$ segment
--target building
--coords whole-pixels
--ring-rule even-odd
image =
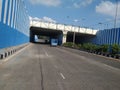
[[[27,13],[26,8],[23,1],[21,0],[0,0],[0,48],[4,48],[18,45],[29,42],[29,17]]]

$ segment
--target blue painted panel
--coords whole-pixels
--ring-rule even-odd
[[[2,24],[0,21],[0,49],[3,48],[14,46],[29,42],[29,37],[22,33],[17,30],[14,29],[7,26],[8,25]]]
[[[119,31],[118,42],[120,46],[120,29],[119,27]]]
[[[95,38],[93,39],[95,40],[94,43],[102,45],[100,44],[111,44],[109,45],[116,43],[120,45],[120,28],[116,28],[118,29],[112,29],[102,30],[98,31]]]
[[[8,24],[8,19],[9,15],[8,17],[9,11],[10,7],[9,9],[10,5],[10,0],[8,0],[8,2],[7,6],[8,4],[7,8],[6,19],[6,24]]]
[[[13,7],[13,0],[12,1],[11,5],[11,9],[10,13],[11,11],[10,16],[10,27],[11,25],[12,19]]]
[[[1,18],[1,22],[3,22],[4,18],[5,5],[6,0],[3,0],[2,5],[2,9]]]

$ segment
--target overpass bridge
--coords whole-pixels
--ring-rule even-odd
[[[51,36],[49,37],[54,36],[58,36],[58,38],[61,38],[61,43],[65,43],[67,41],[69,42],[73,40],[73,38],[74,34],[76,39],[75,42],[89,42],[91,38],[95,37],[98,30],[91,29],[89,28],[85,28],[78,26],[69,25],[56,23],[49,22],[45,22],[38,20],[31,19],[30,24],[30,41],[33,42],[34,40],[34,36],[36,35],[40,35]]]

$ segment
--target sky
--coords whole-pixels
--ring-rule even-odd
[[[64,24],[73,25],[90,28],[98,29],[109,28],[113,28],[115,23],[115,17],[116,15],[117,22],[116,27],[120,27],[120,0],[24,0],[29,16],[35,19],[45,21],[57,23]],[[118,1],[118,3],[115,2]],[[117,15],[116,13],[117,10]]]

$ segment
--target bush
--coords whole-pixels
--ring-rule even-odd
[[[101,52],[102,50],[102,49],[100,45],[96,45],[95,51],[97,52]]]
[[[109,48],[109,45],[107,44],[103,44],[102,46],[101,44],[101,49],[103,53],[107,53]]]
[[[117,44],[113,44],[112,47],[112,54],[115,54],[113,55],[120,53],[120,46]]]
[[[82,45],[81,44],[77,44],[77,48],[80,49],[82,48]]]
[[[95,47],[92,43],[84,43],[86,44],[82,44],[84,45],[82,46],[84,50],[92,51],[96,48]]]
[[[117,44],[113,44],[112,46],[107,44],[99,45],[94,44],[90,43],[84,43],[83,45],[79,44],[74,44],[74,47],[73,46],[73,42],[67,42],[63,44],[63,46],[68,47],[69,47],[80,49],[86,50],[90,52],[99,52],[105,54],[112,54],[113,56],[117,55],[120,56],[120,46]]]
[[[63,46],[68,47],[73,47],[73,43],[71,42],[67,42],[63,44]]]
[[[73,47],[79,49],[81,48],[81,44],[74,44],[73,46],[73,42],[67,42],[63,44],[63,46],[68,47]]]
[[[99,48],[99,46],[94,44],[91,45],[91,49],[93,52],[97,52],[97,51]]]

